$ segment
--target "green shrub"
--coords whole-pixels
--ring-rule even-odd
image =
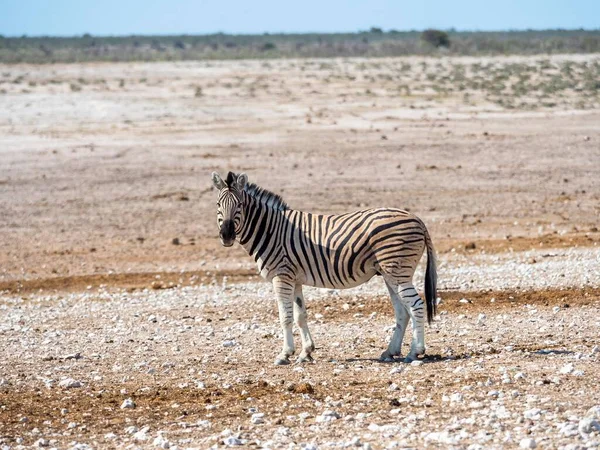
[[[421,36],[421,40],[437,48],[443,47],[448,48],[450,47],[450,40],[447,32],[435,29],[427,29],[422,32]]]

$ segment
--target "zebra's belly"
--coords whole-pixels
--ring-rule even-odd
[[[351,278],[346,278],[342,280],[335,279],[331,280],[322,280],[319,276],[315,281],[309,276],[305,276],[303,280],[299,280],[303,285],[321,288],[338,289],[346,289],[359,286],[367,282],[378,273],[374,270],[359,274],[361,275]]]

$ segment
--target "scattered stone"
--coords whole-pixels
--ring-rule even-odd
[[[158,447],[164,449],[169,449],[171,446],[170,442],[162,435],[162,432],[159,432],[158,436],[154,439],[153,444],[153,446]]]
[[[479,325],[481,325],[485,323],[487,317],[486,314],[482,313],[481,312],[478,316],[477,323]]]
[[[568,363],[559,370],[560,373],[563,374],[569,374],[574,371],[574,367],[572,363]]]
[[[176,237],[177,238],[173,238],[171,242],[173,246],[174,245],[180,245],[180,239]]]
[[[462,394],[460,393],[455,393],[450,396],[450,401],[453,402],[462,402],[464,398]]]
[[[146,426],[141,429],[133,434],[132,439],[133,437],[134,441],[141,442],[148,440],[149,436],[148,438],[147,431],[148,433],[150,427]]]
[[[247,441],[238,438],[234,436],[228,436],[227,438],[223,439],[223,444],[229,447],[238,446],[245,445],[243,444]]]
[[[251,416],[251,423],[256,424],[263,424],[264,422],[264,413],[256,413]]]
[[[136,404],[135,403],[132,399],[128,398],[129,399],[125,399],[121,405],[120,409],[132,409],[136,408]]]
[[[300,394],[314,394],[315,391],[313,386],[309,383],[307,382],[303,382],[294,386],[293,391],[294,392]]]
[[[60,387],[68,389],[73,388],[78,388],[82,386],[82,382],[75,380],[71,378],[67,378],[60,381],[59,384]]]
[[[410,363],[411,366],[419,366],[423,365],[423,361],[419,360],[415,360]]]
[[[234,340],[225,340],[222,345],[224,346],[222,347],[233,347],[237,345],[236,341]]]
[[[537,445],[535,440],[532,438],[522,438],[519,444],[519,447],[523,449],[531,449],[536,448]]]
[[[320,415],[315,418],[316,423],[324,423],[334,421],[340,418],[341,416],[335,412],[331,410],[326,410]]]

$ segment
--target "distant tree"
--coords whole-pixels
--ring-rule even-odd
[[[427,29],[422,32],[421,36],[421,40],[437,48],[443,47],[447,48],[450,47],[450,40],[447,32],[435,29]]]
[[[92,37],[90,33],[84,33],[82,37],[86,39],[90,38]]]
[[[277,48],[275,44],[271,42],[267,42],[262,45],[261,50],[264,51],[274,50]]]
[[[383,30],[381,28],[377,27],[371,27],[370,31],[371,33],[375,33],[382,34],[383,32]]]

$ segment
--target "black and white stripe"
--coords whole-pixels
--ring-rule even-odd
[[[276,362],[283,365],[294,350],[291,328],[293,315],[302,332],[303,348],[299,360],[309,359],[314,346],[306,325],[306,312],[301,293],[302,285],[331,288],[347,288],[361,285],[377,274],[383,277],[389,289],[396,315],[396,330],[388,349],[381,355],[384,360],[400,355],[400,348],[409,317],[413,326],[413,340],[408,359],[413,359],[425,352],[424,335],[424,320],[431,322],[436,311],[436,271],[435,254],[429,233],[421,220],[409,212],[393,208],[376,208],[338,215],[319,215],[290,209],[279,196],[247,181],[245,174],[237,175],[231,172],[224,182],[217,173],[213,173],[213,182],[218,189],[217,218],[223,245],[231,245],[236,238],[255,260],[262,276],[273,283],[278,298],[281,323],[284,330],[284,348]],[[420,298],[412,283],[414,272],[425,248],[428,256],[425,285],[426,303]]]

